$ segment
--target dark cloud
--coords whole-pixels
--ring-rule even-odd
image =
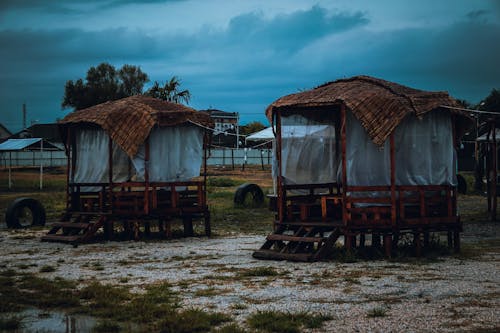
[[[280,50],[291,51],[299,49],[305,45],[330,34],[340,33],[368,23],[368,19],[361,13],[349,14],[345,13],[334,15],[330,15],[327,10],[318,6],[315,6],[308,10],[299,11],[286,15],[280,15],[270,20],[266,20],[261,13],[252,13],[239,16],[232,19],[229,25],[228,34],[232,42],[255,45]]]
[[[384,31],[370,31],[367,15],[360,12],[348,13],[334,13],[316,5],[310,9],[269,17],[260,12],[247,13],[233,18],[225,29],[208,27],[194,33],[167,33],[121,28],[98,31],[86,31],[81,29],[0,31],[0,57],[2,65],[0,72],[0,104],[3,120],[20,122],[18,111],[24,101],[35,119],[50,121],[61,116],[60,105],[66,80],[84,77],[88,68],[106,61],[118,67],[126,63],[140,66],[154,80],[164,81],[173,75],[178,75],[193,95],[192,107],[199,108],[213,107],[240,112],[243,121],[257,120],[266,121],[263,113],[266,106],[280,96],[342,77],[361,74],[373,75],[428,90],[449,90],[455,97],[468,99],[474,102],[486,96],[493,87],[499,87],[500,69],[497,62],[500,57],[500,22],[491,19],[483,20],[489,15],[479,10],[471,11],[467,18],[450,26],[438,28],[419,28]],[[108,0],[105,4],[128,4],[133,2]]]

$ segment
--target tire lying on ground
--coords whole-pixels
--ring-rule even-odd
[[[264,196],[263,192],[259,186],[255,184],[249,183],[244,183],[238,187],[235,193],[234,198],[234,203],[237,205],[245,205],[258,206],[262,205],[264,200]],[[251,196],[251,201],[247,200],[247,196]]]
[[[41,203],[33,198],[22,197],[14,200],[7,208],[5,217],[6,223],[9,228],[21,228],[31,226],[41,226],[45,225],[46,217],[45,209]]]

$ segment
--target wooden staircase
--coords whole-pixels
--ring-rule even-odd
[[[284,223],[279,226],[275,232],[267,236],[264,245],[258,250],[253,253],[253,257],[260,259],[279,260],[302,261],[307,262],[325,259],[332,251],[336,241],[342,234],[341,228],[338,226],[333,228],[331,223]]]
[[[95,212],[69,212],[62,217],[61,222],[55,222],[47,234],[40,239],[47,242],[58,242],[67,243],[75,245],[82,243],[88,242],[105,223],[107,219],[106,214]]]

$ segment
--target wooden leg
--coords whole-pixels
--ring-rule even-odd
[[[168,239],[172,238],[171,223],[171,221],[169,220],[165,220],[165,235]]]
[[[393,232],[392,241],[392,248],[393,252],[397,250],[397,248],[400,236],[399,231],[395,231]]]
[[[421,257],[422,247],[421,241],[420,238],[420,234],[421,233],[417,232],[415,233],[414,234],[414,240],[416,255],[417,257]]]
[[[378,247],[376,248],[380,247],[380,234],[376,233],[372,233],[372,247]]]
[[[454,233],[454,251],[457,253],[461,252],[460,251],[460,232],[457,230],[455,230]]]
[[[352,249],[352,236],[351,236],[347,234],[345,234],[344,237],[345,243],[345,247],[348,252],[350,252]]]
[[[360,235],[359,247],[362,248],[366,247],[365,246],[365,235],[366,234],[362,233]]]
[[[151,227],[150,222],[145,222],[144,227],[144,232],[146,236],[150,236],[151,232]]]
[[[210,212],[206,210],[204,219],[205,229],[205,235],[208,237],[212,236],[211,235],[211,229],[210,216]]]
[[[384,244],[385,254],[387,258],[391,258],[392,254],[392,236],[389,234],[385,234],[384,237]]]
[[[188,216],[183,218],[184,232],[184,236],[187,237],[192,237],[194,234],[192,221],[192,217],[190,216]]]
[[[448,247],[450,250],[453,246],[453,233],[452,231],[448,231],[447,234],[447,239]]]
[[[133,236],[134,240],[138,241],[140,238],[140,224],[136,219],[133,223]]]
[[[430,239],[429,235],[429,231],[428,233],[427,231],[423,233],[424,239],[424,247],[427,248],[428,248],[429,244],[429,239]]]

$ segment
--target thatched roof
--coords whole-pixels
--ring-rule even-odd
[[[412,114],[419,117],[430,111],[438,109],[442,106],[459,107],[458,102],[449,96],[447,92],[430,92],[415,89],[380,79],[367,76],[356,76],[348,79],[342,79],[324,84],[314,89],[281,97],[270,105],[266,110],[267,117],[272,121],[272,114],[278,110],[303,109],[308,112],[314,112],[315,107],[337,106],[333,109],[337,111],[339,105],[344,104],[355,116],[363,126],[374,143],[381,146],[394,130],[408,114]],[[470,126],[471,120],[465,112],[459,110],[447,109],[449,111],[460,116],[459,131]]]
[[[95,124],[103,128],[118,145],[131,157],[135,156],[139,147],[145,140],[154,126],[175,126],[188,123],[194,123],[213,128],[214,124],[209,115],[197,111],[184,105],[173,103],[142,95],[138,95],[96,105],[91,107],[73,112],[69,114],[63,119],[59,123],[63,125],[80,124]]]

